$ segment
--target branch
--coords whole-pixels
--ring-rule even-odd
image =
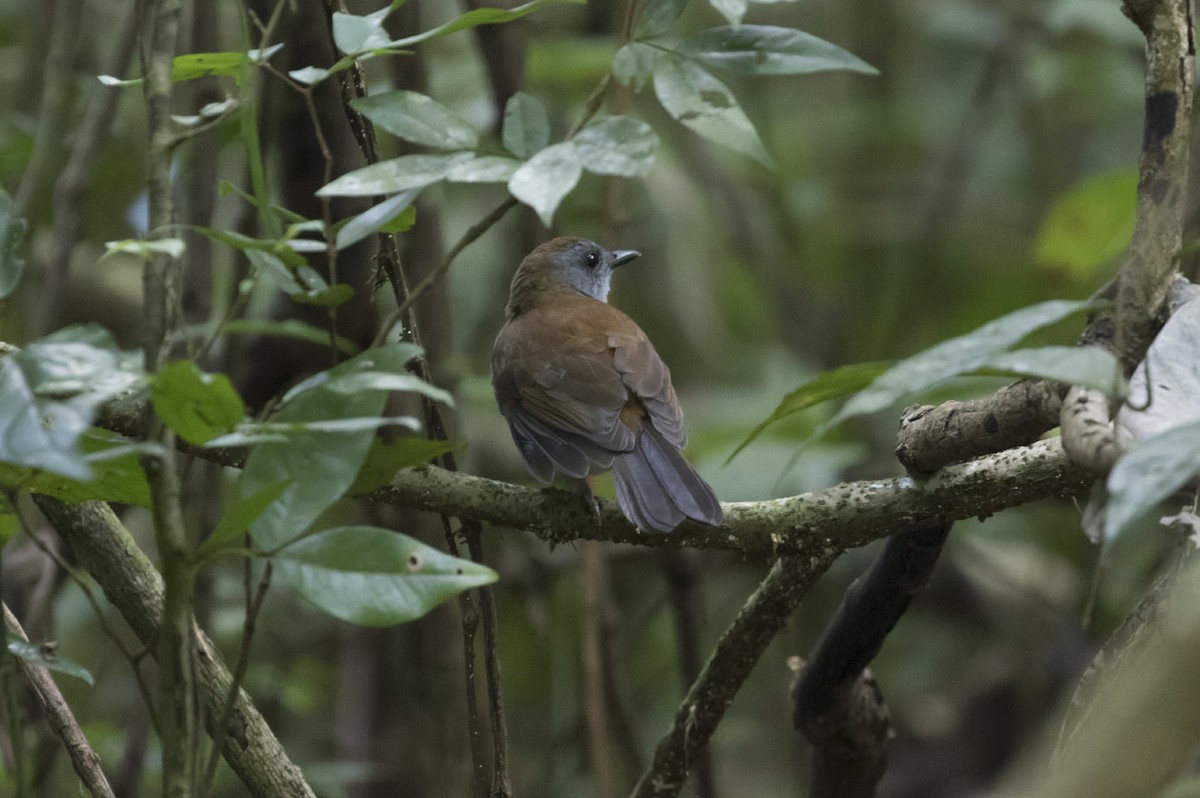
[[[94,798],[112,798],[114,793],[100,766],[100,759],[91,746],[49,672],[45,667],[18,657],[16,663],[18,668],[32,689],[45,719],[55,736],[61,740],[71,760],[73,768],[90,795]],[[2,605],[4,622],[10,636],[22,641],[29,642],[19,622],[6,605]]]
[[[157,636],[164,616],[164,585],[156,569],[107,505],[96,501],[70,505],[48,496],[34,495],[37,506],[71,548],[80,564],[96,581],[139,639],[149,647]],[[254,798],[316,798],[300,770],[290,759],[265,720],[244,691],[238,693],[227,732],[212,728],[221,716],[233,679],[211,641],[198,628],[193,627],[198,689],[210,735],[218,739],[227,762]]]

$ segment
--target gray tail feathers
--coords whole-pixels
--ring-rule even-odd
[[[687,517],[709,525],[719,525],[723,519],[721,507],[712,489],[693,469],[674,446],[663,438],[648,422],[643,426],[633,450],[616,455],[612,467],[617,499],[624,515],[643,531],[669,532]]]

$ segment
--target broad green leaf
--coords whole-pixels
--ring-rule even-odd
[[[270,321],[250,319],[234,319],[219,325],[220,333],[227,335],[245,335],[286,337],[327,346],[330,342],[328,330],[301,322],[294,319],[279,321]],[[182,339],[207,338],[214,334],[218,326],[213,323],[186,326],[177,335]],[[336,338],[337,349],[344,354],[353,355],[357,354],[362,350],[355,342],[339,334]]]
[[[268,506],[279,498],[289,483],[288,479],[264,486],[256,492],[248,495],[241,495],[239,486],[239,493],[226,503],[225,508],[217,525],[199,548],[199,555],[206,556],[237,543],[247,531],[252,523],[264,512]]]
[[[19,639],[9,636],[7,642],[8,651],[14,656],[48,669],[69,675],[82,680],[90,686],[94,686],[94,679],[88,670],[72,660],[58,655],[51,644],[39,644]]]
[[[846,365],[823,373],[803,384],[785,396],[773,412],[756,426],[737,446],[726,460],[726,465],[769,426],[789,416],[824,402],[850,395],[865,388],[892,365],[892,361],[879,361]]]
[[[352,373],[344,374],[313,384],[306,380],[284,396],[282,403],[286,404],[302,392],[318,388],[344,394],[352,394],[365,390],[376,390],[417,393],[453,407],[453,397],[446,391],[432,385],[413,374],[378,371],[357,371]]]
[[[0,463],[0,485],[7,489],[17,489],[52,496],[64,502],[77,503],[90,500],[112,502],[148,508],[150,504],[149,488],[138,455],[151,444],[132,444],[96,433],[87,433],[81,437],[80,446],[85,462],[91,467],[91,476],[86,480],[72,479],[52,472]]]
[[[730,25],[735,27],[740,25],[748,7],[749,0],[708,0],[711,6],[726,18]]]
[[[0,188],[0,300],[11,295],[19,283],[25,267],[25,259],[21,251],[23,239],[27,228],[26,220],[13,216],[11,199],[7,193]]]
[[[629,42],[618,49],[613,58],[612,65],[612,74],[620,83],[631,86],[636,91],[640,91],[653,74],[660,53],[659,49],[637,42]]]
[[[523,92],[517,92],[510,97],[506,104],[501,132],[502,142],[508,151],[519,158],[529,158],[547,146],[549,142],[550,132],[549,120],[543,105],[534,97]]]
[[[0,462],[42,469],[79,480],[92,478],[92,470],[79,448],[79,439],[90,425],[98,406],[108,398],[131,389],[141,382],[140,357],[84,343],[49,340],[32,343],[25,349],[0,359]]]
[[[1094,388],[1111,397],[1122,398],[1128,394],[1128,384],[1124,377],[1119,363],[1111,352],[1096,346],[1049,346],[1037,348],[1021,349],[996,355],[987,362],[985,369],[1012,376],[1045,379]]]
[[[334,42],[341,52],[349,55],[387,46],[390,38],[383,24],[392,9],[387,7],[363,16],[337,12],[332,15],[332,26]]]
[[[1087,277],[1120,255],[1128,245],[1133,235],[1137,194],[1138,172],[1131,169],[1091,176],[1054,201],[1037,236],[1035,247],[1036,258],[1042,264],[1064,269],[1083,277]]]
[[[340,251],[373,234],[379,232],[408,208],[419,193],[420,189],[410,189],[382,201],[360,214],[348,220],[338,231],[336,237],[336,246]]]
[[[374,431],[388,427],[399,426],[412,431],[419,431],[422,427],[418,420],[410,416],[370,416],[366,417],[329,419],[309,421],[281,422],[244,422],[235,431],[211,440],[204,444],[205,448],[220,448],[243,447],[267,442],[274,443],[288,442],[296,434],[313,432],[324,433],[342,433]]]
[[[348,491],[351,496],[368,492],[388,484],[399,470],[426,464],[442,454],[456,449],[459,445],[452,441],[434,440],[412,436],[401,436],[388,443],[376,438],[354,484]]]
[[[320,274],[305,263],[294,270],[289,268],[282,259],[270,252],[251,248],[245,250],[246,256],[255,267],[259,276],[281,290],[292,299],[300,303],[318,306],[331,306],[343,303],[353,296],[353,288],[346,284],[329,285]]]
[[[506,183],[520,166],[521,162],[510,158],[499,156],[478,156],[455,165],[449,170],[446,179],[451,182],[472,183]]]
[[[250,527],[256,544],[265,549],[273,549],[299,536],[352,485],[375,436],[375,428],[344,431],[301,429],[287,434],[285,440],[260,443],[250,453],[243,471],[241,483],[242,495],[250,496],[277,482],[292,480],[283,493]],[[270,421],[284,425],[352,419],[378,419],[383,412],[388,391],[366,389],[349,395],[316,387],[296,395]],[[412,357],[411,345],[392,344],[373,348],[329,370],[324,379],[331,380],[362,371],[403,372],[405,363]]]
[[[769,75],[791,75],[833,70],[846,70],[875,75],[879,71],[861,59],[838,46],[810,34],[791,28],[757,25],[743,25],[739,27],[719,27],[702,31],[682,42],[678,51],[714,67],[748,74]]]
[[[191,361],[176,361],[166,365],[153,376],[151,398],[157,416],[189,444],[201,445],[214,438],[233,430],[245,417],[245,408],[241,398],[226,375],[204,373]]]
[[[584,128],[572,139],[579,159],[587,170],[595,173],[631,177],[645,176],[651,168],[659,142],[658,137],[646,122],[625,116],[610,116]]]
[[[659,36],[666,33],[674,26],[687,4],[688,0],[650,0],[641,13],[635,25],[633,32],[633,39],[643,39]]]
[[[363,353],[354,359],[355,367],[351,369],[341,367],[315,374],[294,385],[282,398],[281,403],[285,404],[305,392],[321,388],[331,388],[338,392],[337,383],[346,384],[343,380],[357,375],[377,373],[381,370],[405,373],[404,366],[423,353],[422,348],[410,342],[401,341],[390,344],[387,348],[385,360],[380,361],[380,369],[371,358],[370,351]],[[390,368],[397,363],[402,367],[398,369]]]
[[[367,626],[387,626],[420,618],[440,603],[464,590],[495,582],[498,577],[494,571],[480,564],[456,558],[404,535],[380,528],[359,526],[329,529],[305,538],[278,551],[275,556],[276,576],[323,610],[340,619]]]
[[[770,168],[771,162],[753,125],[743,111],[729,88],[695,62],[673,55],[664,55],[658,59],[654,74],[654,86],[658,99],[671,116],[710,140],[754,158]]]
[[[454,165],[471,159],[474,154],[462,152],[449,154],[411,154],[370,165],[350,172],[337,178],[317,191],[318,196],[370,196],[394,193],[423,187],[443,180]]]
[[[326,69],[313,66],[309,66],[289,71],[287,74],[296,81],[308,85],[314,85],[321,82],[329,76],[330,72]]]
[[[969,373],[986,366],[993,357],[1013,346],[1029,334],[1072,315],[1097,308],[1093,302],[1056,300],[1025,307],[992,321],[965,335],[948,340],[896,364],[880,375],[865,389],[853,397],[822,429],[826,429],[850,418],[882,410],[904,399],[934,387],[953,377]]]
[[[1145,440],[1119,459],[1108,477],[1107,488],[1110,496],[1105,521],[1105,539],[1110,539],[1126,526],[1141,517],[1182,487],[1200,472],[1200,421],[1172,428]]]
[[[563,142],[543,149],[518,168],[508,182],[508,187],[513,196],[534,209],[547,228],[552,224],[554,214],[562,200],[577,184],[582,174],[582,164],[577,150],[571,142]]]
[[[459,115],[426,95],[406,90],[397,90],[355,99],[350,105],[372,121],[375,125],[404,140],[421,145],[446,150],[474,149],[478,144],[478,132]]]
[[[1178,304],[1174,301],[1182,298],[1177,290],[1181,283],[1172,288],[1172,309],[1170,317],[1151,343],[1145,357],[1135,370],[1130,382],[1130,394],[1134,399],[1120,408],[1117,417],[1118,428],[1134,440],[1143,440],[1169,428],[1200,420],[1200,370],[1197,366],[1197,354],[1200,350],[1200,286],[1192,285],[1187,293],[1193,297]]]

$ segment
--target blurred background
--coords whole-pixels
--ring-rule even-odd
[[[513,271],[526,251],[552,234],[584,235],[644,256],[617,276],[611,301],[640,323],[672,370],[692,435],[688,455],[725,502],[763,499],[901,473],[892,453],[899,408],[840,428],[796,455],[799,444],[832,410],[822,406],[776,425],[727,465],[728,454],[787,392],[824,370],[853,362],[902,358],[1033,301],[1087,297],[1111,276],[1132,228],[1142,109],[1143,39],[1114,0],[812,0],[751,5],[745,21],[798,28],[842,46],[880,70],[878,77],[844,72],[726,79],[775,160],[775,171],[700,138],[667,116],[649,89],[628,98],[629,113],[650,122],[663,141],[649,177],[619,184],[587,173],[547,229],[522,205],[466,250],[417,310],[435,382],[457,395],[449,429],[465,472],[529,483],[492,397],[487,366]],[[1027,743],[1053,732],[1080,670],[1146,587],[1168,547],[1153,528],[1133,529],[1100,556],[1082,535],[1077,504],[1047,501],[956,526],[933,582],[896,629],[873,668],[899,730],[880,795],[936,798],[979,793]],[[612,761],[591,762],[582,707],[580,548],[552,548],[520,531],[485,529],[486,560],[502,575],[496,589],[515,793],[522,796],[598,796],[592,773],[604,767],[624,795],[650,759],[697,665],[768,569],[767,561],[724,554],[604,546],[599,583]],[[96,74],[140,75],[130,32],[139,9],[118,0],[0,0],[0,182],[29,221],[29,273],[19,293],[0,307],[0,340],[21,345],[65,324],[98,321],[130,348],[139,346],[140,263],[104,253],[104,242],[144,233],[145,109],[140,89],[105,90]],[[332,620],[281,587],[272,589],[254,643],[246,687],[323,796],[468,796],[470,787],[458,608],[452,602],[406,627],[368,631]],[[554,141],[566,134],[613,59],[626,7],[616,0],[591,0],[584,6],[548,6],[516,23],[462,32],[368,64],[371,92],[399,86],[425,92],[494,136],[506,98],[521,89],[547,105]],[[34,635],[50,637],[97,676],[95,689],[65,680],[62,687],[123,795],[157,793],[155,741],[129,671],[75,586],[50,572],[17,539],[4,550],[3,589]],[[788,655],[806,654],[849,582],[871,563],[873,547],[847,553],[818,585],[743,688],[711,743],[711,782],[696,776],[685,795],[804,795],[809,755],[790,721]],[[315,218],[322,159],[303,100],[274,76],[260,75],[258,118],[273,202]],[[180,220],[259,235],[256,212],[220,184],[249,185],[236,116],[177,150]],[[447,248],[507,196],[503,186],[435,184],[420,195],[416,225],[399,239],[411,283],[439,262]],[[329,361],[318,345],[246,335],[228,337],[203,365],[232,373],[253,405]],[[248,266],[238,252],[189,234],[181,304],[190,324],[220,317]],[[371,291],[371,242],[343,259],[339,279],[355,287],[355,298],[338,312],[342,334],[364,347],[389,308],[389,290]],[[242,625],[241,566],[231,560],[205,571],[200,618],[231,659]],[[240,4],[187,3],[180,53],[245,49]],[[333,62],[319,4],[298,3],[279,17],[280,69]],[[362,164],[331,82],[313,95],[340,174]],[[79,183],[62,180],[98,92],[121,91]],[[412,0],[388,21],[394,36],[429,29],[477,4]],[[364,517],[438,543],[438,519],[388,508],[345,507],[339,520]],[[209,529],[226,474],[192,475],[193,528]],[[186,114],[235,90],[228,78],[180,83],[175,113]],[[324,313],[257,292],[246,314],[323,323]],[[74,778],[64,756],[44,755],[43,795],[70,795]],[[678,26],[681,33],[725,23],[708,3],[692,0]],[[984,394],[999,382],[962,381],[927,401]],[[152,549],[146,514],[132,509],[123,518]],[[1081,323],[1076,318],[1044,336],[1072,343]],[[240,796],[239,785],[224,772],[217,794]],[[366,207],[339,201],[335,219]],[[385,157],[410,151],[385,137]],[[265,20],[273,6],[248,3]]]

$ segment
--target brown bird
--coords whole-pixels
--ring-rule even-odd
[[[618,502],[625,516],[641,530],[669,532],[686,518],[717,526],[724,516],[711,487],[695,472],[680,453],[688,437],[668,369],[645,334],[629,316],[607,304],[613,269],[640,256],[633,250],[609,251],[586,239],[561,236],[537,247],[522,262],[512,280],[505,324],[495,341],[492,359],[492,381],[498,403],[529,471],[538,481],[549,484],[557,473],[580,482],[589,475],[612,470]]]

